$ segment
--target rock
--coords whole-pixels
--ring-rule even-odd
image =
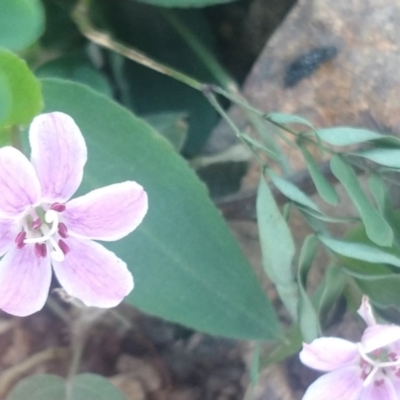
[[[133,379],[130,374],[120,374],[110,378],[110,381],[119,389],[123,392],[128,400],[145,400],[146,398],[145,392],[142,385],[140,381]]]
[[[321,0],[299,0],[265,46],[244,85],[244,94],[254,106],[266,112],[274,111],[299,115],[309,119],[316,127],[327,127],[341,125],[358,126],[400,135],[400,95],[400,76],[397,71],[400,60],[400,3],[389,0],[339,0],[332,2]],[[249,126],[238,107],[233,107],[230,114],[242,130]],[[212,144],[215,137],[229,135],[232,142],[234,136],[225,123],[222,122],[212,136],[208,145]],[[298,161],[297,151],[285,146],[289,158]],[[305,63],[307,57],[313,59]]]

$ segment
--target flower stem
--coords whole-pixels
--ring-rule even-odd
[[[88,15],[89,8],[91,0],[80,0],[73,12],[72,17],[82,34],[91,41],[99,45],[122,55],[127,58],[153,70],[173,78],[199,91],[203,89],[203,83],[173,68],[166,66],[161,63],[154,60],[145,54],[133,48],[129,47],[114,39],[109,34],[97,30],[92,24]]]

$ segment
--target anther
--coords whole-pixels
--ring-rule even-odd
[[[67,226],[63,223],[62,222],[58,224],[58,232],[61,238],[65,238],[64,239],[69,237],[68,230]]]
[[[65,243],[66,242],[60,239],[58,242],[58,244],[61,250],[64,254],[65,255],[67,255],[70,251],[70,250],[69,246]]]
[[[61,212],[65,211],[66,207],[65,204],[57,203],[58,202],[54,203],[50,206],[50,209],[55,211],[57,212]]]
[[[41,227],[42,223],[41,219],[39,218],[38,218],[33,221],[32,220],[31,226],[33,230],[37,230]]]
[[[45,236],[34,238],[29,238],[24,240],[24,243],[42,243],[50,239],[53,234],[57,232],[58,225],[59,219],[58,214],[57,212],[53,210],[48,210],[45,215],[45,222],[52,225],[48,232],[43,232]],[[42,231],[44,231],[44,227],[42,227]]]
[[[22,249],[25,245],[26,233],[25,231],[22,231],[18,233],[15,239],[15,243],[16,243],[18,249]]]
[[[44,257],[43,258],[47,256],[47,248],[45,243],[37,243],[34,245],[34,249],[36,256],[40,257]]]

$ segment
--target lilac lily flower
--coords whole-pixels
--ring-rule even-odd
[[[317,379],[306,391],[302,400],[400,400],[400,327],[393,325],[385,325],[377,324],[374,317],[367,297],[364,297],[358,313],[368,325],[359,343],[355,343],[335,337],[320,338],[316,339],[310,344],[304,344],[300,356],[301,361],[309,367],[329,373]]]
[[[129,234],[141,223],[147,211],[147,194],[139,184],[129,181],[100,188],[80,197],[70,200],[82,181],[84,166],[87,160],[87,149],[83,136],[72,118],[59,112],[36,116],[30,127],[29,136],[31,148],[31,162],[18,150],[12,147],[0,148],[0,253],[3,257],[0,262],[0,308],[11,314],[25,316],[34,313],[42,308],[47,298],[51,280],[52,266],[59,282],[70,295],[79,299],[86,305],[107,308],[115,306],[133,289],[133,279],[125,263],[112,252],[93,240],[115,241]]]

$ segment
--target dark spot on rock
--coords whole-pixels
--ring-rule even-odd
[[[337,47],[331,46],[326,47],[319,47],[312,50],[302,55],[293,62],[287,67],[285,71],[284,82],[284,87],[292,87],[298,84],[302,79],[311,75],[318,69],[321,64],[333,58],[337,55],[338,51]]]

